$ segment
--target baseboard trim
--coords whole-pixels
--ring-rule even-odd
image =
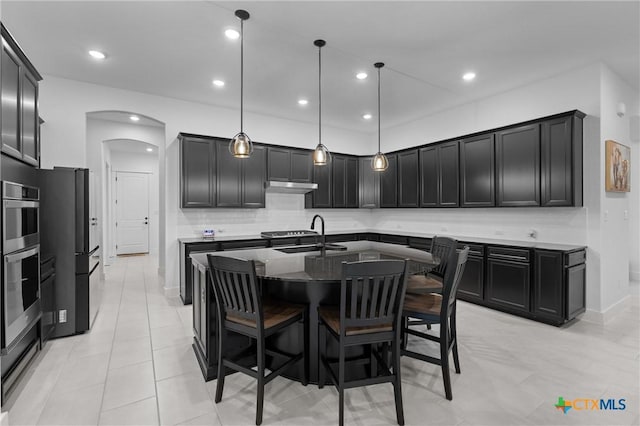
[[[179,291],[179,287],[164,287],[164,293],[165,297],[178,297],[180,293]]]
[[[581,320],[597,324],[603,325],[610,321],[614,318],[618,316],[625,308],[629,300],[629,296],[625,296],[625,297],[602,312],[597,311],[588,309],[586,311],[582,316]]]
[[[0,426],[8,426],[9,424],[9,412],[4,411],[6,412],[0,412]]]

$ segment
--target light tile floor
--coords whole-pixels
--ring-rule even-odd
[[[237,374],[227,378],[222,403],[213,403],[216,381],[204,382],[191,347],[191,306],[182,306],[178,298],[165,298],[156,272],[157,266],[150,257],[128,257],[119,259],[107,269],[106,289],[98,318],[90,333],[50,341],[5,407],[9,412],[9,424],[108,425],[222,425],[253,424],[255,413],[255,381],[249,377]],[[622,314],[605,326],[579,321],[567,327],[557,328],[461,302],[458,307],[459,341],[462,375],[452,373],[454,401],[445,400],[439,367],[408,359],[402,359],[403,393],[406,424],[418,425],[565,425],[627,425],[639,423],[640,297],[635,290]],[[337,392],[331,387],[304,386],[279,377],[267,386],[263,424],[337,424]],[[346,392],[346,420],[348,424],[396,424],[392,386],[384,384]],[[569,399],[626,398],[626,411],[569,411],[566,415],[553,407],[559,396]]]

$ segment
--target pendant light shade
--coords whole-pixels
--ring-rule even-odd
[[[248,158],[253,151],[253,145],[248,135],[243,132],[243,64],[243,51],[244,37],[243,33],[244,21],[249,19],[250,16],[248,12],[244,10],[235,10],[235,16],[241,20],[240,43],[241,41],[241,88],[240,111],[240,132],[235,135],[231,140],[229,144],[229,151],[235,158]]]
[[[385,154],[381,152],[380,137],[380,124],[381,120],[380,115],[380,70],[384,65],[384,63],[378,62],[373,65],[377,68],[378,78],[378,151],[374,157],[373,157],[371,165],[373,170],[381,172],[385,171],[388,167],[389,163],[387,158]]]
[[[318,110],[319,118],[318,122],[319,130],[319,135],[318,144],[313,153],[313,161],[315,166],[323,166],[328,164],[331,160],[331,155],[326,146],[322,144],[321,133],[321,63],[321,48],[327,43],[323,40],[319,39],[314,41],[314,45],[318,48],[319,67],[318,82]]]

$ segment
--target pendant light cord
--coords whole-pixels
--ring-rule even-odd
[[[241,98],[240,102],[241,106],[240,117],[240,132],[243,133],[243,71],[244,67],[243,60],[244,55],[243,54],[244,35],[243,33],[244,19],[241,19]]]
[[[321,46],[318,46],[319,69],[318,78],[318,86],[319,112],[318,110],[319,118],[318,122],[319,124],[319,130],[318,128],[319,138],[318,143],[321,144],[321,90]]]
[[[380,104],[381,106],[380,99],[380,68],[377,69],[378,73],[378,149],[379,147],[378,152],[381,152],[381,141],[380,130],[381,116],[380,118],[381,109]]]

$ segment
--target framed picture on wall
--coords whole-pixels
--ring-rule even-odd
[[[630,192],[630,147],[618,143],[612,140],[606,140],[605,151],[605,190],[608,192]]]

